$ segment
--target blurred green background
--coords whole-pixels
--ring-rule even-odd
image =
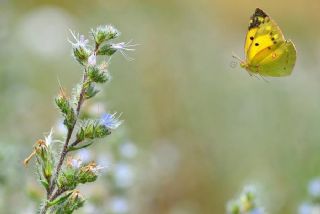
[[[306,185],[309,179],[320,174],[320,41],[319,37],[320,5],[319,0],[276,1],[186,0],[117,0],[66,1],[32,0],[0,0],[0,97],[1,101],[0,116],[0,207],[3,213],[34,213],[43,192],[36,181],[33,162],[26,170],[20,162],[31,152],[33,144],[53,127],[59,116],[52,99],[58,91],[58,79],[68,91],[81,78],[80,67],[72,60],[70,46],[66,39],[70,37],[69,28],[88,36],[91,28],[101,24],[112,24],[122,32],[121,41],[132,40],[139,45],[134,53],[128,54],[136,60],[128,61],[119,54],[113,57],[110,67],[113,79],[95,100],[105,104],[108,111],[123,112],[125,138],[130,139],[139,151],[134,163],[135,181],[127,190],[131,206],[128,213],[147,214],[225,214],[225,205],[245,184],[252,183],[259,186],[262,203],[270,213],[282,214],[295,213],[299,204],[306,196]],[[268,78],[269,82],[252,78],[238,66],[233,67],[232,51],[243,57],[243,44],[249,18],[256,7],[262,8],[278,23],[287,38],[293,40],[298,52],[296,65],[292,75],[285,78]],[[91,198],[101,196],[100,201],[107,201],[109,197],[94,191],[97,184],[89,184],[83,192],[91,190]],[[108,150],[108,138],[92,151]],[[100,181],[100,191],[109,184]],[[85,208],[77,213],[90,213],[89,208]]]

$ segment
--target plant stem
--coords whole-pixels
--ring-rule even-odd
[[[47,200],[44,205],[41,209],[40,214],[46,214],[46,212],[48,208],[48,200],[53,200],[63,193],[64,191],[65,190],[60,190],[58,189],[54,192],[56,185],[56,181],[58,177],[63,163],[66,156],[68,152],[68,145],[71,138],[73,134],[76,123],[79,116],[82,104],[84,102],[84,98],[87,80],[87,68],[85,68],[83,76],[81,90],[77,104],[76,111],[76,117],[75,121],[72,126],[68,129],[67,136],[62,150],[60,156],[59,161],[56,167],[55,173],[49,187],[49,191],[47,191]],[[96,54],[98,50],[100,45],[96,43],[95,45],[94,54]],[[75,145],[80,142],[76,141],[71,144]]]
[[[59,189],[54,193],[53,193],[49,200],[52,201],[58,197],[60,195],[66,191],[65,189]]]
[[[56,167],[55,173],[52,180],[50,184],[49,190],[47,193],[47,200],[52,200],[57,197],[64,192],[62,190],[62,192],[58,190],[53,194],[54,190],[56,186],[56,181],[58,177],[63,163],[66,156],[68,152],[68,145],[73,133],[81,108],[81,106],[84,100],[85,89],[85,85],[87,80],[87,71],[85,68],[84,72],[82,82],[81,90],[77,104],[76,113],[76,118],[73,124],[68,130],[66,139],[62,150],[60,156],[59,161]],[[40,212],[40,214],[45,214],[48,208],[48,202],[45,202],[45,203]]]

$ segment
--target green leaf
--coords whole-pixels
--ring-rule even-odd
[[[49,201],[47,202],[49,207],[53,206],[54,205],[60,204],[67,200],[67,199],[72,193],[72,191],[70,191],[70,192],[64,195],[59,197],[52,201]]]
[[[68,147],[68,151],[75,151],[80,149],[85,148],[91,145],[92,144],[94,143],[92,142],[85,144],[81,146],[76,147],[78,146],[70,146]]]
[[[41,184],[43,185],[45,189],[49,189],[49,185],[47,181],[42,179],[40,179]]]
[[[89,99],[95,96],[99,91],[100,90],[95,89],[94,85],[92,84],[90,84],[87,88],[85,92],[85,99]]]

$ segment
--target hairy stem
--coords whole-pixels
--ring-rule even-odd
[[[51,201],[55,200],[55,199],[67,190],[64,189],[58,189],[58,190],[54,192],[56,193],[53,193],[49,199]]]
[[[49,189],[47,192],[47,200],[48,200],[52,201],[64,192],[64,190],[60,190],[58,189],[54,192],[56,185],[56,181],[58,177],[65,158],[68,152],[68,145],[74,131],[75,126],[77,122],[77,120],[79,116],[82,104],[84,102],[85,96],[84,98],[85,92],[85,88],[87,80],[87,69],[85,68],[82,81],[82,85],[81,90],[77,104],[76,111],[76,119],[74,123],[68,130],[66,139],[62,150],[60,156],[59,161],[56,167],[55,173],[49,187]],[[40,214],[45,214],[48,208],[48,202],[46,201],[40,212]],[[95,44],[94,54],[96,54],[99,48],[99,44]],[[76,141],[72,143],[72,147],[80,142],[76,140]]]
[[[72,126],[68,129],[67,135],[62,151],[61,150],[59,161],[56,167],[55,173],[52,180],[50,184],[49,190],[47,193],[47,200],[52,200],[57,197],[61,194],[64,192],[62,190],[62,192],[58,190],[53,194],[54,191],[56,186],[56,181],[58,177],[63,163],[66,156],[68,152],[68,145],[74,131],[75,126],[77,122],[77,119],[79,115],[81,108],[81,106],[84,100],[85,90],[85,86],[87,79],[87,71],[86,68],[83,75],[81,91],[79,97],[77,104],[76,111],[76,117],[75,121]],[[48,208],[48,204],[46,201],[40,212],[40,214],[45,214]]]

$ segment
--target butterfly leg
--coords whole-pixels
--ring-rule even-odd
[[[260,74],[258,75],[267,83],[269,83],[269,80],[268,80]]]

